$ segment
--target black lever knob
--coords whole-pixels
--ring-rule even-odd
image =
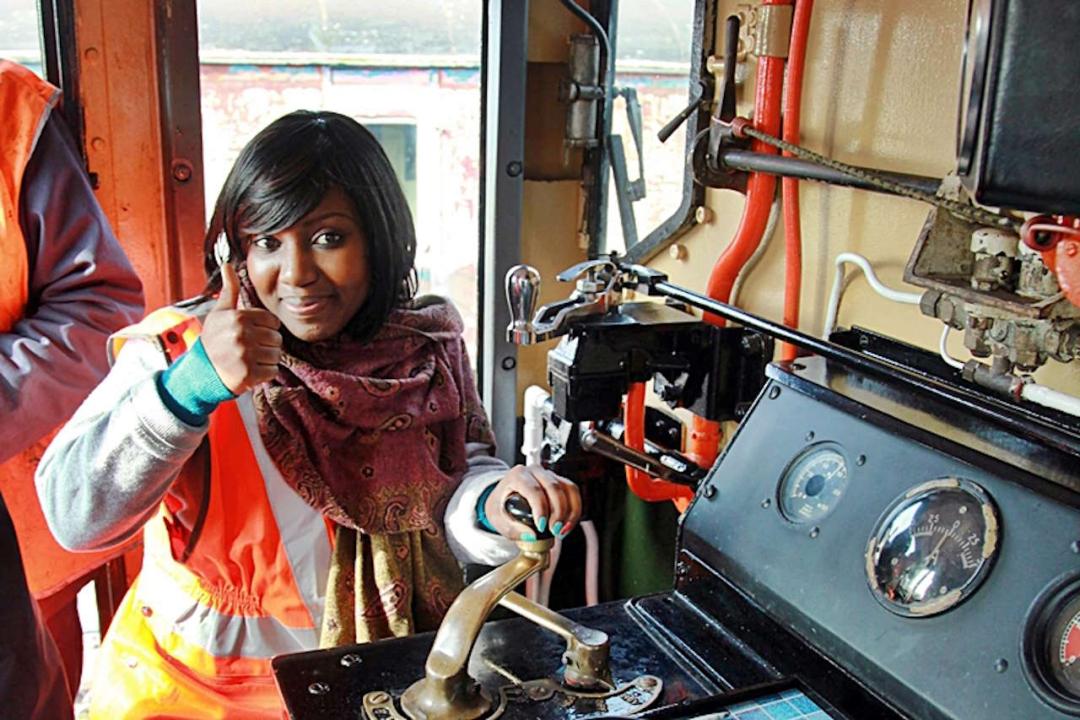
[[[517,493],[511,493],[504,502],[504,506],[506,510],[516,521],[520,522],[530,528],[536,535],[537,539],[549,538],[553,536],[546,530],[543,532],[538,531],[532,511],[532,509],[527,500],[521,495]]]

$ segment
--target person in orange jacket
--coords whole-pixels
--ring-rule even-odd
[[[13,462],[68,416],[107,372],[107,361],[99,346],[112,333],[143,313],[141,286],[96,201],[74,144],[61,119],[53,114],[61,92],[24,67],[0,59],[0,309],[0,422],[5,437],[0,445],[0,464]],[[27,583],[24,562],[34,562],[35,537],[17,538],[9,507],[26,508],[36,503],[30,473],[12,472],[0,500],[0,586],[5,590],[0,609],[0,712],[6,719],[72,717],[71,693],[78,682],[77,672],[66,682],[59,653],[41,618]]]
[[[158,311],[112,339],[113,369],[47,449],[36,476],[49,525],[65,547],[97,550],[144,531],[144,562],[103,643],[91,695],[91,718],[172,717],[278,718],[283,710],[268,665],[273,655],[434,630],[462,586],[462,562],[503,563],[517,553],[512,540],[530,532],[502,509],[506,497],[516,491],[529,501],[540,527],[564,536],[580,517],[577,486],[539,467],[508,467],[494,456],[494,439],[477,394],[457,311],[443,298],[416,296],[414,229],[405,198],[386,155],[368,130],[342,114],[300,111],[284,116],[260,132],[241,152],[219,196],[205,243],[208,295]]]

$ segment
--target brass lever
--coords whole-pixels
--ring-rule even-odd
[[[608,662],[609,654],[609,639],[607,634],[572,621],[544,606],[530,600],[516,592],[509,592],[498,603],[540,626],[553,632],[566,640],[567,648],[563,656],[565,667],[564,679],[567,684],[579,688],[593,688],[601,686],[609,690],[613,688]]]
[[[401,697],[401,708],[412,720],[475,720],[487,714],[493,706],[493,701],[467,673],[468,659],[483,624],[495,605],[516,586],[548,566],[548,553],[554,541],[549,537],[530,542],[518,541],[520,552],[516,558],[469,585],[454,601],[439,628],[425,666],[425,677],[409,687]]]

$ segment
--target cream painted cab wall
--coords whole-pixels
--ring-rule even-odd
[[[839,160],[889,170],[942,177],[954,168],[961,57],[967,0],[816,0],[811,25],[802,106],[802,144]],[[863,254],[872,262],[885,285],[915,293],[922,289],[902,283],[903,269],[929,208],[912,200],[806,182],[801,184],[803,264],[801,327],[806,332],[821,334],[836,256],[844,250]],[[681,261],[663,253],[650,263],[684,286],[703,291],[712,265],[734,235],[744,203],[742,194],[710,189],[706,201],[715,214],[712,223],[699,226],[678,241],[687,249]],[[848,269],[849,280],[837,322],[843,326],[859,325],[928,348],[936,348],[942,328],[940,321],[922,316],[916,306],[894,304],[874,294],[863,277]],[[744,283],[736,304],[777,321],[782,317],[784,276],[783,228],[781,219],[760,262]],[[1080,394],[1080,364],[1065,365],[1051,361],[1036,376],[1039,381],[1063,391]],[[753,104],[753,65],[739,96],[740,114],[749,114]],[[953,333],[949,347],[954,356],[968,359],[958,333]],[[724,1],[720,6],[720,21],[734,11],[737,3]]]

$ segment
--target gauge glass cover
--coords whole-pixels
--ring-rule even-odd
[[[870,588],[877,600],[890,611],[908,617],[925,617],[949,610],[975,591],[985,578],[997,553],[999,525],[997,511],[989,495],[974,482],[958,478],[941,478],[916,486],[893,502],[879,520],[867,545],[866,570]]]
[[[779,510],[787,520],[798,524],[820,521],[834,510],[847,488],[849,475],[847,460],[836,443],[818,443],[806,449],[789,464],[778,486]]]
[[[1024,673],[1029,682],[1043,700],[1056,709],[1071,715],[1080,715],[1080,574],[1074,573],[1056,581],[1036,599],[1025,625],[1023,644]]]

